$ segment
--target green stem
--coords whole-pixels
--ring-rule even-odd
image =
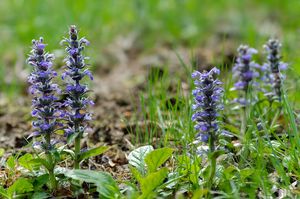
[[[211,189],[215,175],[216,167],[216,156],[213,154],[215,150],[215,136],[214,132],[211,132],[211,135],[209,141],[210,158],[211,163],[210,168],[210,172],[208,181],[208,185],[209,189]]]
[[[57,182],[55,177],[54,170],[55,164],[53,160],[52,155],[47,149],[46,152],[45,151],[47,158],[48,162],[50,166],[50,168],[47,168],[49,175],[50,186],[51,186],[50,188],[52,191],[56,189],[57,187]],[[51,139],[50,134],[46,134],[45,138],[47,143],[47,144],[48,149],[51,145]]]
[[[211,158],[211,163],[210,167],[211,166],[210,170],[210,174],[208,182],[209,189],[211,189],[212,185],[213,185],[213,181],[215,176],[216,168],[216,159],[215,155],[211,154],[212,155]]]
[[[249,89],[248,87],[244,94],[245,99],[246,103],[244,107],[242,107],[241,112],[241,136],[244,138],[245,135],[247,130],[247,110],[249,98]]]
[[[54,168],[53,168],[49,170],[49,178],[51,186],[51,189],[52,191],[57,189],[57,182],[54,172]]]
[[[79,162],[80,148],[81,148],[80,143],[81,140],[79,135],[77,135],[77,137],[75,139],[75,155],[74,168],[76,169],[80,169],[80,160]]]
[[[246,132],[247,126],[247,116],[246,107],[243,107],[241,110],[241,135],[243,138]]]

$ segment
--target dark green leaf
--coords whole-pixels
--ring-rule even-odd
[[[42,175],[41,175],[35,178],[33,182],[34,187],[35,189],[41,187],[46,184],[47,184],[47,183],[49,180],[49,176],[48,174],[44,174]]]

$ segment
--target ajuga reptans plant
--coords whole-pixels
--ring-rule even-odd
[[[66,69],[61,78],[67,82],[65,90],[66,98],[64,105],[67,109],[66,114],[66,119],[69,126],[65,129],[65,133],[69,141],[75,140],[74,146],[75,158],[74,168],[79,169],[79,156],[81,148],[80,143],[88,122],[91,118],[91,114],[87,110],[88,105],[93,105],[93,103],[87,96],[88,89],[87,85],[83,84],[82,80],[85,76],[89,76],[92,81],[93,78],[91,72],[87,69],[87,65],[84,60],[88,59],[83,54],[84,47],[90,43],[84,38],[78,38],[78,32],[76,26],[72,25],[69,30],[69,37],[64,39],[61,43],[66,44],[66,48],[67,56],[65,60],[66,65]]]
[[[266,94],[271,100],[276,100],[281,101],[282,95],[282,76],[280,72],[282,70],[286,70],[288,65],[285,63],[281,61],[281,53],[280,55],[281,44],[278,40],[272,39],[270,39],[264,46],[265,49],[267,53],[267,61],[262,67],[263,70],[265,74],[264,79],[267,85],[268,86],[272,87],[272,91],[268,90],[267,89]]]
[[[246,106],[247,103],[248,105],[248,97],[249,88],[252,84],[254,79],[255,78],[259,76],[259,73],[255,70],[260,66],[254,62],[252,60],[252,56],[258,52],[254,48],[250,48],[246,45],[241,45],[238,49],[238,56],[235,64],[232,71],[233,71],[233,76],[236,80],[236,82],[233,89],[241,91],[239,94],[239,98],[236,99],[236,102],[240,103],[242,106]]]
[[[254,82],[254,78],[259,77],[259,73],[255,71],[260,66],[251,60],[254,53],[255,55],[258,51],[253,48],[251,48],[246,45],[241,45],[238,49],[238,56],[235,64],[232,70],[233,72],[233,76],[236,80],[236,84],[235,82],[234,87],[232,90],[237,90],[239,91],[238,95],[240,96],[234,100],[241,106],[241,133],[245,135],[246,129],[247,111],[246,109],[250,102],[250,95],[249,97],[251,86],[252,86]]]
[[[33,40],[32,45],[32,49],[28,59],[27,63],[33,67],[33,70],[28,79],[28,81],[31,85],[29,91],[34,97],[32,101],[32,116],[36,118],[32,124],[35,131],[29,136],[37,138],[34,145],[41,147],[44,152],[45,152],[48,164],[47,168],[52,188],[56,188],[56,180],[54,175],[55,159],[52,152],[53,152],[55,148],[54,146],[56,142],[52,138],[53,134],[59,126],[59,122],[57,120],[60,113],[59,108],[59,104],[57,101],[56,93],[59,92],[58,85],[53,83],[52,80],[57,74],[52,68],[53,55],[46,52],[45,51],[46,44],[43,43],[43,37],[38,40]]]
[[[213,179],[215,175],[216,167],[216,156],[212,155],[216,149],[216,145],[218,138],[219,129],[218,118],[219,114],[218,113],[223,107],[221,100],[224,89],[221,87],[222,83],[214,76],[219,75],[220,71],[216,68],[214,68],[209,71],[205,71],[201,73],[196,71],[192,74],[192,78],[195,79],[194,83],[196,87],[192,93],[194,97],[194,103],[192,107],[194,112],[192,116],[192,120],[196,122],[195,129],[198,132],[196,136],[196,141],[208,143],[209,147],[210,156],[210,174],[209,178],[207,182],[209,187],[212,185]]]

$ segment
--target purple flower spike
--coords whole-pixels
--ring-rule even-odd
[[[238,56],[235,64],[232,71],[233,72],[233,76],[237,79],[237,81],[234,85],[233,91],[234,90],[240,90],[245,92],[243,93],[247,93],[248,91],[249,86],[253,83],[254,78],[258,77],[259,73],[255,71],[259,66],[259,65],[252,61],[252,56],[257,53],[257,50],[253,48],[249,48],[249,47],[245,45],[241,45],[238,49]],[[240,105],[244,106],[244,103]]]
[[[222,108],[221,104],[221,100],[223,92],[223,88],[220,86],[223,83],[214,77],[220,73],[217,68],[214,68],[209,71],[205,71],[201,73],[197,71],[192,74],[192,78],[194,78],[196,87],[193,91],[194,98],[193,111],[195,111],[191,119],[196,122],[195,128],[198,132],[196,139],[197,141],[206,142],[210,139],[215,140],[217,135],[215,134],[218,130],[218,120],[217,122],[218,113]]]
[[[251,62],[252,56],[252,55],[257,53],[257,51],[256,50],[245,45],[241,45],[238,49],[238,55],[236,63],[233,68],[233,74],[234,76],[239,78],[239,82],[237,87],[235,88],[238,90],[243,90],[247,91],[249,85],[253,78],[257,76],[257,74],[254,70],[255,66],[254,62]]]
[[[93,77],[91,73],[87,68],[85,61],[88,58],[83,55],[84,48],[90,43],[84,38],[79,39],[78,32],[76,26],[72,25],[69,30],[69,37],[61,42],[66,44],[66,48],[67,56],[65,60],[66,65],[66,69],[61,78],[67,83],[65,90],[67,97],[63,104],[66,108],[66,113],[65,115],[69,125],[65,130],[65,135],[70,136],[76,132],[80,138],[81,137],[86,126],[91,114],[87,110],[88,106],[94,103],[87,97],[87,92],[89,91],[87,86],[81,83],[82,79],[86,76],[93,80]]]
[[[274,89],[271,91],[267,89],[266,90],[266,95],[272,99],[276,99],[280,101],[281,101],[282,90],[282,79],[281,70],[286,70],[288,66],[288,64],[281,61],[281,53],[280,55],[281,44],[278,40],[272,39],[270,39],[264,47],[267,53],[267,61],[264,65],[264,74],[263,79],[266,84],[265,86],[267,87],[271,87]]]
[[[45,146],[48,145],[45,149],[52,148],[51,143],[46,141],[44,137],[49,137],[55,130],[57,123],[57,118],[56,116],[59,111],[58,109],[59,105],[57,97],[55,95],[58,89],[57,85],[52,83],[52,79],[56,76],[56,72],[52,70],[52,65],[53,55],[46,52],[45,51],[46,44],[43,43],[43,37],[38,40],[32,40],[33,45],[32,48],[31,53],[27,61],[27,63],[33,67],[33,70],[28,78],[28,81],[31,85],[29,89],[30,93],[34,96],[32,103],[33,110],[31,115],[37,119],[33,122],[33,126],[35,130],[29,137],[42,137],[42,141],[40,143]]]

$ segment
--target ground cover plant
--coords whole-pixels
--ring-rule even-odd
[[[299,198],[299,112],[297,40],[292,25],[298,23],[287,20],[297,16],[297,3],[288,4],[275,1],[260,3],[254,1],[244,4],[239,1],[213,3],[190,0],[164,3],[153,1],[122,3],[95,2],[72,4],[70,0],[63,2],[46,26],[42,25],[49,11],[45,7],[57,7],[53,4],[25,3],[18,1],[1,2],[0,10],[7,13],[3,8],[10,7],[17,11],[23,10],[22,16],[32,18],[24,28],[17,17],[6,16],[2,18],[16,25],[17,31],[11,33],[16,40],[9,41],[5,29],[10,25],[3,24],[4,31],[0,30],[4,46],[0,49],[5,65],[0,70],[0,109],[0,198]],[[276,33],[277,37],[252,24],[248,15],[253,12],[257,18],[265,15],[264,5],[272,10],[271,19],[281,24],[282,34]],[[19,48],[27,49],[17,59],[13,81],[9,81],[10,71],[6,53]],[[128,33],[128,29],[135,31],[127,37],[122,37],[109,48],[109,41],[116,34]],[[225,8],[231,10],[222,14],[223,22],[234,21],[230,30],[223,30],[221,17],[217,17]],[[41,9],[41,15],[36,18],[27,11],[35,8]],[[99,34],[95,18],[101,18],[103,34]],[[76,25],[71,25],[73,11],[76,16]],[[25,34],[20,27],[34,34]],[[154,49],[158,56],[149,53]],[[207,8],[215,8],[216,14]],[[137,15],[141,22],[133,20]],[[286,17],[282,17],[279,12],[284,12]],[[199,45],[200,49],[194,50],[195,45]],[[245,14],[233,15],[238,11]]]

